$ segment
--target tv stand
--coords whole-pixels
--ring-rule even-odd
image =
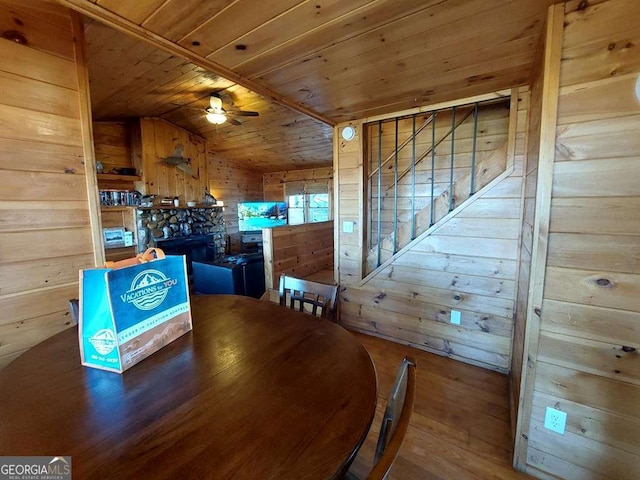
[[[241,234],[241,253],[262,252],[263,246],[262,234],[260,231],[255,233],[245,233]]]
[[[198,294],[230,294],[250,296],[259,299],[265,291],[264,266],[264,261],[261,254],[247,254],[226,257],[220,261],[205,261],[193,262],[194,291]]]

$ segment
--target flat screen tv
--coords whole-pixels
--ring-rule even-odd
[[[239,231],[244,232],[252,232],[259,231],[263,228],[269,228],[278,226],[287,225],[287,202],[243,202],[238,204],[238,209]]]

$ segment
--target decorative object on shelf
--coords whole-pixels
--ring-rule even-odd
[[[165,197],[161,199],[160,204],[162,206],[173,206],[173,198]]]
[[[117,190],[100,190],[99,193],[101,206],[132,206],[139,205],[140,203],[141,194],[137,191]]]
[[[208,190],[206,188],[205,190],[204,199],[203,203],[207,205],[212,205],[216,204],[216,200],[214,196],[210,194]]]
[[[103,228],[103,238],[105,247],[123,246],[125,242],[125,227],[113,227],[111,228]]]
[[[134,244],[133,232],[125,231],[124,234],[124,246],[127,247],[129,246],[133,246]]]
[[[174,149],[173,153],[168,157],[161,160],[168,165],[172,165],[189,175],[193,176],[193,173],[191,165],[191,158],[184,158],[184,146],[181,144],[177,144]]]
[[[188,207],[192,207],[190,208],[196,207],[197,203],[194,201],[188,201],[187,204]]]
[[[118,168],[118,172],[120,175],[129,176],[136,176],[137,173],[135,168],[129,167]]]
[[[154,200],[157,195],[141,195],[140,202],[140,206],[145,207],[152,207],[154,203]]]
[[[175,196],[173,200],[173,204],[175,207],[179,207],[180,203],[179,198],[178,196]]]
[[[104,171],[104,166],[101,161],[98,160],[96,163],[96,171],[98,174],[102,174]]]

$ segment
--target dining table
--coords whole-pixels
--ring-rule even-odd
[[[197,295],[190,298],[193,329],[121,374],[81,366],[77,328],[68,328],[28,350],[0,371],[0,456],[71,456],[73,479],[329,479],[342,477],[368,433],[376,408],[376,372],[368,352],[356,338],[338,324],[268,302],[242,296],[226,295]]]

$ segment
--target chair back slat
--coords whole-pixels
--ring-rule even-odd
[[[381,425],[373,468],[367,477],[367,480],[384,480],[388,473],[397,455],[407,430],[413,408],[415,393],[415,377],[416,361],[410,357],[405,357],[400,367],[387,404]]]
[[[303,312],[306,311],[305,306],[310,309],[312,315],[328,319],[334,320],[334,315],[337,298],[337,285],[329,285],[282,275],[280,278],[279,291],[280,299],[280,306],[287,306],[287,296],[289,300],[289,308]]]

